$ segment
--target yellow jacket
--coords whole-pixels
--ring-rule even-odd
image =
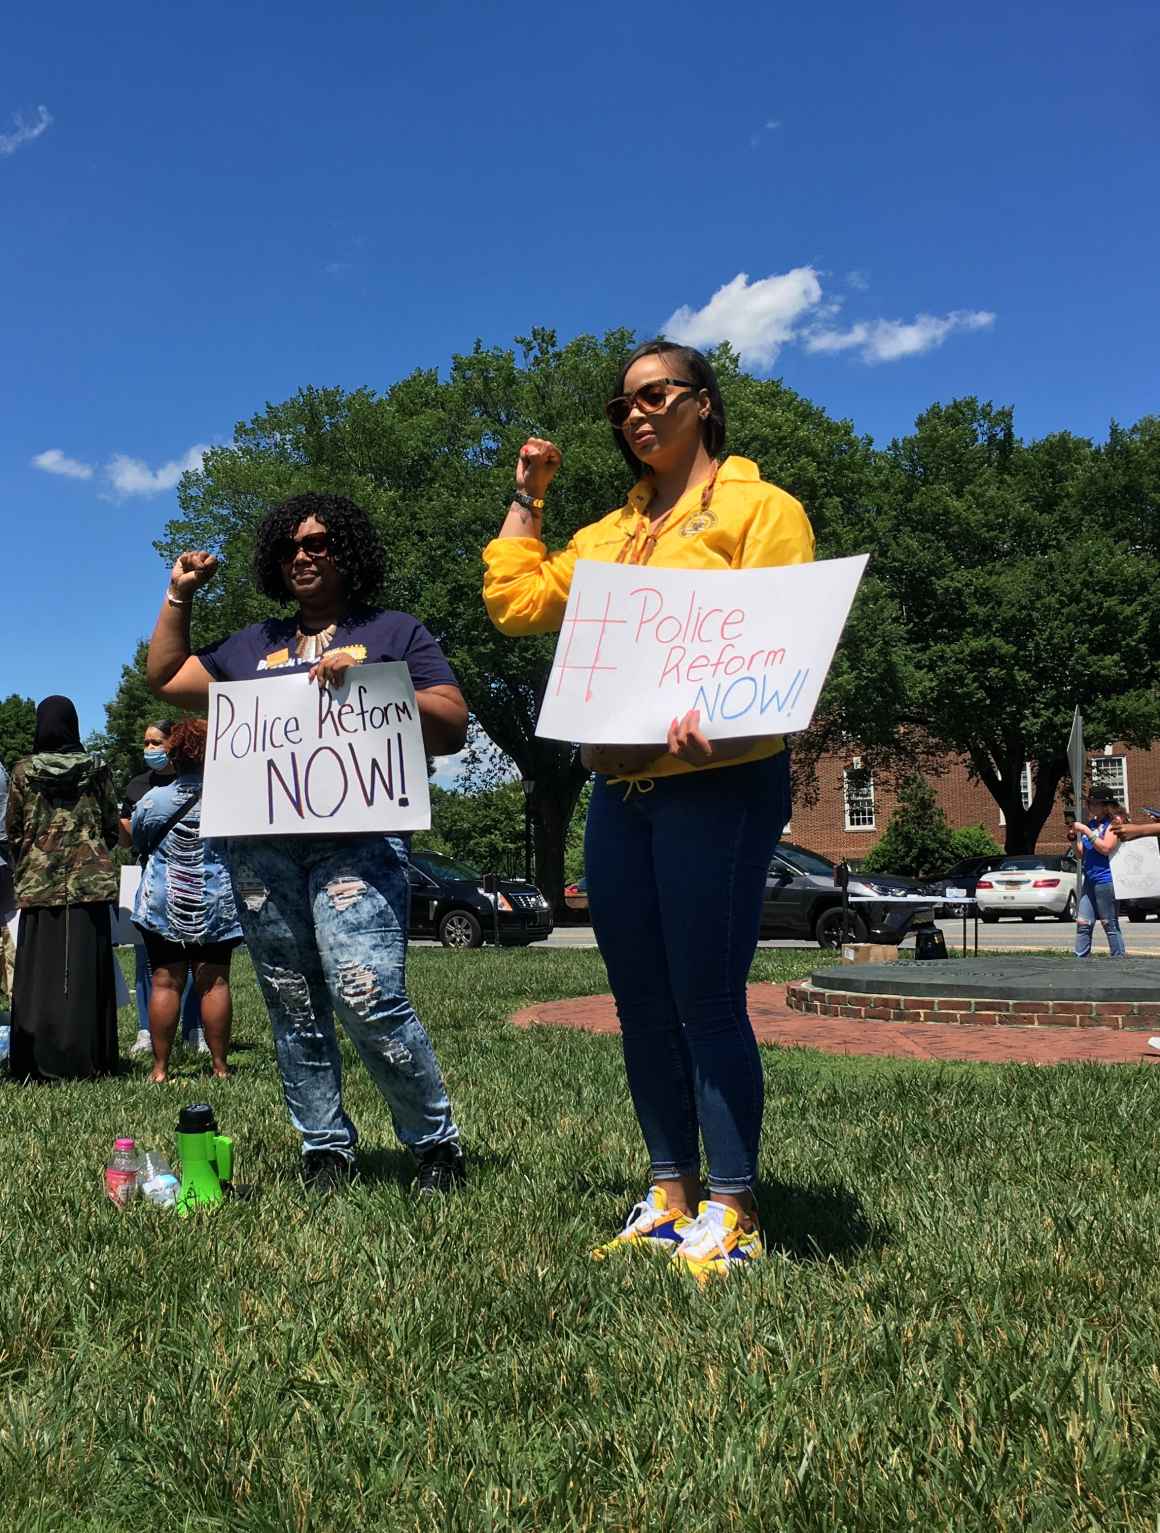
[[[672,508],[649,562],[658,567],[710,569],[770,567],[813,561],[814,535],[801,503],[784,491],[761,480],[757,465],[734,455],[721,464],[707,512],[701,510],[701,486],[694,487]],[[614,562],[627,546],[626,562],[634,563],[650,526],[646,511],[654,490],[646,477],[634,486],[625,505],[577,532],[564,550],[550,554],[539,538],[496,538],[485,547],[484,603],[494,624],[504,634],[515,636],[556,632],[562,623],[576,560],[583,559]],[[735,765],[773,755],[783,748],[781,737],[766,737],[744,755],[719,765]],[[665,755],[636,776],[653,777],[694,770],[688,764]]]

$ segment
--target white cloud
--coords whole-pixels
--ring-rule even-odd
[[[156,469],[150,469],[144,461],[116,453],[106,466],[105,472],[112,487],[113,498],[118,499],[134,496],[151,496],[172,490],[176,487],[183,473],[200,469],[209,444],[194,444],[181,459],[170,460]]]
[[[868,290],[870,285],[868,272],[860,269],[853,269],[846,274],[846,281],[848,286],[855,291],[863,292]]]
[[[36,455],[31,461],[32,466],[51,474],[82,480],[90,479],[94,473],[93,466],[68,457],[59,449],[53,448]]]
[[[767,119],[761,128],[751,134],[750,139],[751,148],[757,149],[765,135],[780,128],[782,124],[780,120],[772,119]]]
[[[0,157],[9,157],[25,144],[33,141],[41,136],[53,124],[53,118],[44,105],[39,105],[32,120],[27,120],[19,113],[15,114],[13,119],[15,126],[12,132],[0,134]]]
[[[741,273],[716,291],[704,307],[696,311],[685,305],[677,309],[662,326],[662,333],[679,342],[701,348],[728,340],[747,362],[763,367],[771,366],[782,346],[796,338],[798,322],[821,302],[822,290],[817,270],[805,265],[779,275],[772,275],[750,283],[746,273]]]
[[[911,322],[881,319],[857,323],[842,331],[820,329],[810,332],[804,339],[805,350],[816,353],[831,353],[855,349],[865,363],[872,364],[894,361],[924,353],[940,346],[950,334],[956,331],[975,331],[991,327],[995,319],[994,312],[955,310],[943,316],[920,314]]]

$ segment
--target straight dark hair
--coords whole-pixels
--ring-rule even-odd
[[[708,392],[710,403],[710,414],[702,423],[702,436],[705,448],[711,457],[717,458],[725,445],[726,434],[724,403],[714,370],[703,354],[693,348],[674,343],[659,337],[640,344],[625,361],[618,375],[614,391],[614,398],[624,394],[627,374],[636,361],[648,356],[661,355],[673,357],[678,366],[677,372],[697,389]],[[636,480],[649,471],[648,467],[631,451],[622,429],[612,427],[617,446]]]

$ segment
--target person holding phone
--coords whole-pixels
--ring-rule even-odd
[[[231,838],[224,842],[238,913],[271,1020],[284,1093],[292,1122],[303,1138],[303,1177],[316,1191],[336,1191],[355,1176],[356,1129],[343,1108],[336,1013],[391,1112],[397,1136],[417,1160],[419,1193],[426,1196],[450,1191],[465,1175],[459,1136],[435,1053],[405,991],[405,967],[409,896],[406,843],[400,835],[303,835]],[[210,683],[293,673],[320,687],[338,686],[352,667],[367,661],[405,661],[414,684],[425,746],[431,755],[453,754],[465,743],[467,710],[454,675],[433,635],[413,616],[374,605],[386,571],[385,550],[365,509],[343,496],[311,492],[292,497],[269,510],[256,531],[255,570],[258,589],[265,598],[291,607],[291,615],[255,623],[195,653],[190,648],[190,614],[195,595],[213,576],[218,560],[206,551],[183,552],[175,562],[150,643],[146,676],[156,696],[191,710],[206,708]]]
[[[591,1253],[599,1260],[628,1249],[663,1250],[698,1278],[732,1270],[765,1254],[754,1193],[764,1100],[762,1067],[746,1006],[746,981],[756,946],[769,859],[790,813],[789,758],[778,736],[712,742],[695,710],[670,722],[666,737],[646,746],[585,746],[582,759],[596,773],[586,829],[585,852],[591,919],[616,1001],[630,1093],[650,1161],[650,1186],[619,1232]],[[485,549],[484,603],[496,627],[513,637],[559,630],[577,559],[722,571],[809,562],[815,553],[812,529],[799,502],[761,479],[755,463],[723,456],[725,408],[712,366],[698,351],[660,339],[638,346],[622,368],[605,414],[634,481],[624,504],[578,532],[564,549],[549,553],[542,536],[548,494],[562,457],[552,442],[533,437],[518,454],[513,495],[498,536]],[[702,1140],[708,1173],[701,1179]]]
[[[1076,819],[1073,829],[1082,857],[1082,871],[1077,913],[1075,956],[1083,960],[1091,956],[1094,924],[1098,920],[1103,924],[1111,957],[1124,957],[1126,950],[1120,925],[1109,859],[1117,844],[1115,823],[1121,811],[1113,792],[1097,783],[1089,791],[1087,798],[1089,818],[1086,822]]]

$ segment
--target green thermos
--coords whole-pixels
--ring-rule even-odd
[[[211,1208],[221,1203],[223,1196],[222,1184],[230,1181],[233,1169],[233,1140],[218,1133],[212,1105],[195,1104],[181,1108],[177,1124],[177,1153],[181,1167],[181,1186],[177,1201],[177,1212],[183,1217],[196,1209]]]

